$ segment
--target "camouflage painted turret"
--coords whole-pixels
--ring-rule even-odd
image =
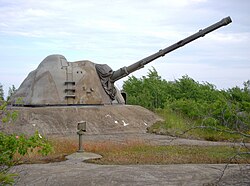
[[[65,105],[101,105],[117,103],[123,104],[124,100],[120,92],[114,85],[116,81],[143,67],[147,64],[158,58],[163,56],[168,53],[196,39],[204,36],[208,33],[213,31],[232,22],[230,17],[226,17],[220,21],[174,44],[151,55],[127,67],[124,67],[114,71],[106,64],[97,64],[87,61],[68,62],[64,56],[60,55],[52,55],[45,58],[40,64],[37,69],[31,72],[21,85],[17,91],[13,96],[11,100],[13,105],[32,106],[42,106]]]

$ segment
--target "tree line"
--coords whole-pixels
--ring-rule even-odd
[[[128,80],[124,81],[123,87],[123,91],[127,93],[127,104],[140,105],[149,109],[153,110],[161,108],[162,109],[171,109],[171,110],[182,114],[192,119],[199,120],[204,125],[220,127],[224,127],[239,131],[249,132],[250,126],[250,80],[243,83],[243,89],[237,86],[226,90],[218,90],[215,85],[207,82],[200,83],[187,75],[183,76],[179,79],[172,81],[166,81],[160,77],[154,67],[148,71],[147,75],[140,78],[137,78],[133,76],[129,77]]]
[[[14,85],[13,84],[10,88],[9,86],[8,95],[6,98],[7,102],[9,100],[11,96],[15,93],[16,89]],[[3,100],[1,101],[5,100],[4,95],[5,97],[4,93],[3,86],[0,82],[0,100]]]

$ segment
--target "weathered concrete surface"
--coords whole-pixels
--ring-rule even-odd
[[[124,99],[119,91],[117,91],[113,101],[103,88],[101,81],[97,73],[95,66],[96,64],[90,61],[85,60],[73,62],[68,62],[64,56],[55,54],[46,57],[39,65],[36,70],[30,72],[26,78],[15,93],[11,98],[11,103],[15,105],[60,105],[83,104],[110,104],[115,101],[117,103],[124,103]]]
[[[89,152],[77,152],[75,153],[74,153],[70,155],[66,156],[66,159],[70,161],[80,162],[91,159],[99,159],[103,157],[101,155]]]
[[[47,136],[52,135],[61,135],[63,136],[76,135],[77,129],[77,123],[80,121],[87,121],[87,134],[124,133],[137,133],[146,132],[146,128],[158,121],[162,119],[152,112],[140,106],[124,105],[111,105],[109,106],[82,106],[38,107],[34,108],[24,107],[12,107],[11,110],[18,110],[19,115],[18,119],[15,123],[11,124],[6,124],[0,125],[0,130],[11,133],[16,133],[33,134],[37,130],[42,134]]]
[[[225,171],[222,177],[222,173],[226,165],[198,165],[194,164],[184,165],[125,165],[122,166],[118,165],[100,165],[90,164],[69,160],[68,161],[57,163],[43,164],[23,165],[17,166],[12,169],[12,172],[16,172],[20,175],[16,183],[17,186],[29,186],[33,185],[40,186],[73,185],[71,186],[80,185],[100,185],[105,186],[136,185],[140,186],[151,185],[193,185],[191,186],[200,185],[240,185],[238,186],[250,185],[250,165],[229,165]],[[219,183],[218,181],[221,176],[222,178]]]
[[[23,165],[17,166],[12,168],[11,172],[15,172],[21,175],[17,178],[16,186],[46,185],[50,186],[59,185],[98,185],[107,186],[134,185],[200,185],[240,185],[238,186],[250,185],[250,165],[230,165],[226,168],[226,164],[202,164],[170,165],[98,165],[85,163],[81,161],[91,158],[100,158],[100,156],[92,153],[77,153],[67,156],[67,161],[56,163],[43,164]],[[83,138],[85,144],[91,141],[100,141],[104,142],[108,140],[114,141],[118,143],[123,143],[129,140],[137,140],[160,145],[182,144],[191,145],[233,145],[226,143],[210,142],[194,140],[180,139],[173,139],[172,137],[149,134],[140,134],[123,133],[119,134],[85,135]],[[77,140],[77,136],[71,137]],[[222,178],[219,182],[219,180],[222,175]]]

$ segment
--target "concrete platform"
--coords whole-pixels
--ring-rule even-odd
[[[87,152],[77,152],[75,153],[74,153],[70,155],[66,156],[66,159],[69,161],[73,161],[82,162],[86,160],[93,159],[98,159],[102,158],[102,156],[98,154]]]

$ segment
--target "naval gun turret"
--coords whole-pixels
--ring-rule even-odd
[[[231,17],[226,17],[220,21],[204,29],[199,30],[198,32],[164,49],[162,49],[155,53],[127,67],[124,67],[114,71],[107,64],[96,64],[90,61],[86,61],[68,62],[64,56],[60,55],[51,55],[45,58],[40,64],[37,69],[31,72],[21,85],[15,94],[12,96],[11,101],[13,105],[22,106],[33,106],[76,105],[102,105],[118,103],[121,104],[125,103],[125,102],[119,90],[113,85],[116,81],[128,75],[133,72],[142,68],[147,64],[158,58],[163,56],[170,52],[179,48],[223,26],[225,26],[232,22]]]

